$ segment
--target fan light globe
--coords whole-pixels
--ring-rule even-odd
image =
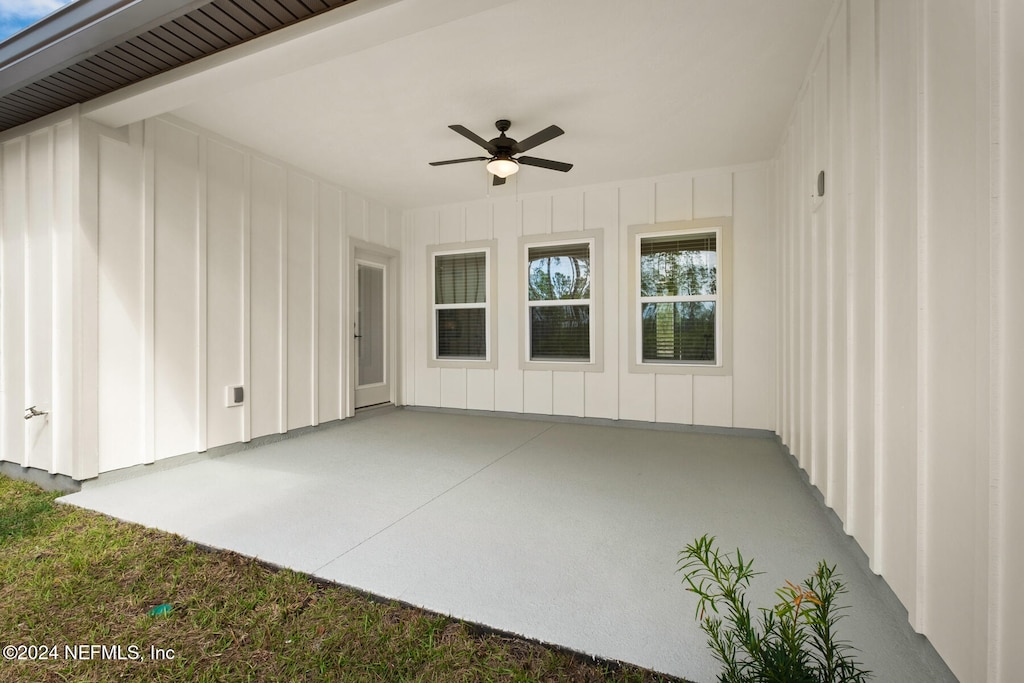
[[[507,158],[497,158],[488,162],[486,168],[489,173],[501,178],[506,178],[516,173],[519,169],[519,165],[515,160]]]

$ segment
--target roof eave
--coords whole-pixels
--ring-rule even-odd
[[[0,44],[0,97],[8,94],[120,42],[130,36],[184,14],[209,0],[78,0],[51,14]]]

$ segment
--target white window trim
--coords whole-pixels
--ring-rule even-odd
[[[518,258],[520,319],[519,348],[520,369],[527,370],[592,372],[602,372],[604,368],[602,300],[603,264],[602,230],[597,229],[541,235],[520,236]],[[528,302],[528,251],[530,247],[589,243],[591,264],[590,300],[561,300],[549,302]],[[530,359],[530,311],[531,303],[535,305],[581,305],[589,301],[590,311],[590,361],[547,361]]]
[[[733,342],[731,274],[732,258],[732,220],[729,216],[703,219],[630,226],[627,233],[628,249],[629,317],[629,373],[643,373],[701,375],[731,375]],[[661,297],[640,297],[640,239],[651,237],[715,231],[718,256],[716,271],[717,284],[715,297],[703,296]],[[715,364],[703,363],[643,362],[642,357],[642,326],[640,319],[643,303],[686,301],[706,301],[710,299],[716,300],[716,360]]]
[[[426,287],[428,319],[428,338],[427,367],[493,369],[497,368],[497,331],[496,327],[497,315],[497,272],[495,258],[497,244],[495,240],[430,245],[427,250],[427,268],[428,286]],[[485,253],[486,282],[486,302],[482,304],[436,304],[435,290],[436,286],[435,256],[479,252]],[[437,309],[481,308],[485,309],[485,328],[486,332],[485,355],[484,359],[462,358],[437,358]]]

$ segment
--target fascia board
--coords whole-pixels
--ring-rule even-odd
[[[210,0],[78,0],[57,11],[0,44],[0,96],[6,95],[117,44],[186,13]]]

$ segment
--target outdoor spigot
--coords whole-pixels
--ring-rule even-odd
[[[26,420],[39,416],[47,415],[48,413],[45,411],[38,410],[37,406],[30,406],[32,407],[26,408],[26,412],[24,418]]]

